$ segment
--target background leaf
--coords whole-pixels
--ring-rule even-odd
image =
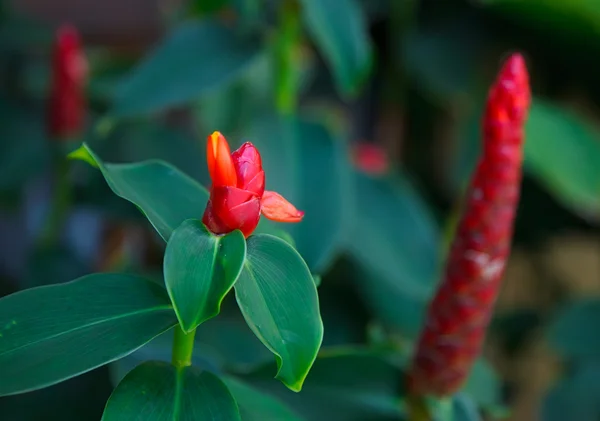
[[[0,299],[0,370],[3,374],[0,380],[0,396],[28,391],[51,385],[125,356],[176,324],[176,318],[165,291],[153,282],[136,276],[115,274],[93,274],[65,284],[45,286],[23,291]]]
[[[311,421],[400,421],[400,413],[399,393],[401,393],[402,372],[384,357],[374,352],[349,348],[324,353],[318,357],[309,375],[301,393],[295,394],[271,380],[272,364],[267,365],[244,377],[247,382],[280,398],[299,414]]]
[[[313,278],[305,263],[297,252],[281,239],[264,234],[251,236],[247,242],[247,256],[245,266],[235,287],[236,298],[247,323],[261,341],[276,355],[278,366],[277,378],[294,391],[299,391],[315,359],[323,338],[323,325],[320,317],[317,293]]]
[[[600,135],[597,129],[573,113],[544,101],[536,100],[532,106],[526,128],[525,156],[528,169],[558,198],[568,205],[586,215],[600,217],[600,152]]]
[[[596,361],[589,361],[581,364],[577,367],[563,379],[556,384],[545,397],[542,406],[540,419],[543,421],[560,421],[564,420],[593,421],[597,420],[600,416],[600,364]]]
[[[194,329],[203,322],[215,316],[219,313],[222,300],[230,290],[240,274],[244,263],[246,252],[246,242],[242,233],[237,230],[225,236],[216,236],[208,232],[200,220],[187,220],[174,231],[167,245],[164,257],[164,267],[165,283],[183,330],[188,333]]]
[[[301,421],[304,420],[278,400],[253,388],[241,381],[229,375],[224,381],[229,388],[239,406],[242,420],[245,421]]]
[[[326,2],[317,0],[301,0],[302,10],[308,30],[324,55],[335,77],[338,88],[344,95],[355,95],[368,76],[372,65],[373,53],[366,23],[366,19],[358,1],[354,0],[330,0]]]
[[[440,235],[435,221],[415,189],[401,174],[384,178],[374,178],[361,173],[355,173],[354,178],[356,193],[354,206],[355,214],[346,245],[347,249],[364,270],[356,279],[357,286],[366,299],[371,310],[384,322],[398,328],[402,333],[413,337],[418,334],[421,326],[424,308],[433,290],[440,261]]]
[[[191,101],[206,92],[234,79],[251,61],[258,52],[257,44],[246,38],[239,37],[230,29],[212,20],[188,21],[181,25],[133,71],[118,89],[111,115],[120,117],[157,111],[172,106]]]
[[[275,225],[290,233],[295,240],[296,247],[314,273],[325,271],[333,260],[341,244],[344,226],[347,222],[346,199],[345,195],[349,182],[345,144],[323,125],[307,119],[283,118],[272,116],[262,116],[250,127],[248,137],[260,150],[265,171],[267,188],[278,192],[306,214],[302,222],[298,224],[281,224]]]
[[[548,339],[553,348],[565,357],[572,358],[583,358],[600,356],[600,335],[597,334],[596,328],[600,322],[600,300],[596,299],[588,299],[575,302],[566,306],[563,310],[558,313],[548,329]]]
[[[142,364],[128,373],[114,391],[107,403],[102,421],[132,420],[147,421],[159,420],[190,421],[202,420],[221,421],[230,421],[241,420],[236,402],[223,382],[215,375],[192,366],[179,369],[165,362],[150,361]]]

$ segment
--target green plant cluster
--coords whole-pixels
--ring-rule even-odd
[[[8,227],[32,210],[28,200],[32,185],[51,174],[57,156],[69,165],[71,211],[90,210],[102,223],[139,228],[148,234],[133,253],[120,251],[118,265],[98,269],[81,244],[92,236],[90,226],[79,227],[73,240],[66,234],[51,246],[33,247],[32,234],[25,228],[0,243],[0,361],[0,420],[152,419],[274,421],[384,421],[405,420],[403,375],[422,325],[423,311],[436,287],[464,188],[479,152],[480,120],[487,88],[506,53],[518,48],[529,61],[534,99],[526,129],[526,175],[516,228],[515,246],[535,253],[560,231],[573,230],[597,237],[600,208],[600,138],[595,105],[600,98],[597,78],[600,8],[594,1],[516,0],[449,1],[403,0],[187,0],[170,12],[164,35],[143,57],[121,56],[102,46],[86,47],[92,73],[87,92],[90,104],[89,130],[78,143],[54,145],[45,135],[44,110],[49,81],[51,29],[3,7],[0,20],[0,165],[0,222]],[[538,332],[565,364],[540,406],[542,420],[594,421],[600,416],[599,340],[595,328],[600,312],[597,296],[575,301],[560,293],[550,306],[497,314],[489,334],[511,353]],[[261,152],[269,190],[280,192],[306,214],[301,224],[276,224],[263,220],[247,241],[238,231],[219,238],[207,232],[199,221],[208,199],[205,136],[215,130],[222,131],[234,147],[250,139]],[[483,355],[477,362],[467,383],[439,415],[440,421],[478,421],[509,416],[512,400],[503,377]],[[403,132],[392,141],[402,154],[389,153],[390,169],[384,174],[366,174],[353,163],[356,140],[375,137],[374,122],[362,123],[372,115],[390,115]],[[18,273],[3,269],[24,242],[25,263]],[[158,249],[158,264],[137,256],[142,249]],[[542,290],[557,287],[547,274]]]

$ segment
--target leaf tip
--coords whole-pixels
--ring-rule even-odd
[[[92,166],[98,168],[98,164],[96,160],[89,151],[87,146],[84,142],[80,147],[71,152],[67,156],[67,158],[73,160],[80,160],[86,162]]]

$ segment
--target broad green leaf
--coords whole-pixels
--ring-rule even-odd
[[[225,383],[229,388],[239,406],[241,417],[243,421],[304,421],[300,417],[279,400],[254,388],[234,377],[229,376],[224,379]]]
[[[339,90],[344,96],[356,95],[371,71],[373,59],[373,50],[367,27],[366,18],[357,0],[331,0],[327,1],[313,0],[301,0],[303,16],[308,30],[321,50],[333,73]]]
[[[202,217],[205,208],[208,200],[208,192],[198,183],[183,173],[163,161],[153,160],[129,164],[115,164],[103,163],[86,144],[85,144],[69,156],[83,160],[100,169],[110,187],[115,194],[133,203],[143,212],[159,234],[167,241],[175,229],[185,220]]]
[[[249,326],[266,347],[275,354],[278,367],[277,378],[293,391],[300,391],[303,383],[315,359],[323,338],[323,326],[319,312],[319,305],[316,287],[312,276],[301,256],[288,244],[277,237],[263,234],[251,236],[247,242],[247,256],[244,268],[235,286],[236,299]]]
[[[215,375],[192,366],[179,369],[165,362],[149,361],[138,366],[126,375],[116,388],[107,402],[102,421],[118,421],[122,420],[157,421],[169,420],[178,421],[230,421],[241,420],[236,402],[224,383]]]
[[[424,308],[434,288],[440,263],[440,234],[435,221],[428,208],[409,181],[400,174],[386,178],[373,178],[360,173],[355,173],[356,196],[354,205],[355,215],[348,238],[346,248],[363,269],[363,273],[358,272],[355,280],[370,309],[384,322],[398,328],[409,337],[417,335],[420,330]]]
[[[271,380],[272,365],[265,366],[242,378],[247,382],[281,400],[302,417],[311,421],[400,421],[400,399],[402,392],[403,373],[398,368],[381,355],[368,351],[348,349],[334,352],[325,352],[317,358],[304,386],[301,393],[293,393]]]
[[[563,356],[570,358],[577,358],[596,357],[600,356],[600,336],[597,332],[597,327],[600,323],[600,300],[596,299],[587,299],[575,302],[567,306],[558,313],[549,327],[547,335],[551,346]]]
[[[541,406],[540,417],[541,421],[562,421],[566,420],[589,421],[594,421],[600,418],[600,364],[596,361],[586,361],[577,366],[554,386],[549,392],[544,399]]]
[[[203,322],[215,316],[219,313],[222,300],[230,290],[240,274],[245,259],[246,249],[246,242],[242,233],[237,230],[225,236],[216,236],[208,232],[200,220],[187,220],[178,228],[174,231],[167,245],[164,258],[164,269],[165,283],[182,328],[186,332],[190,332]]]
[[[526,128],[525,152],[527,168],[533,174],[561,201],[586,215],[600,217],[600,147],[600,131],[571,111],[540,100],[535,100],[531,108]]]
[[[168,241],[173,231],[188,219],[201,218],[209,198],[209,192],[196,181],[167,163],[159,160],[150,160],[137,163],[123,164],[104,163],[92,150],[87,144],[83,144],[80,148],[71,153],[69,157],[84,161],[95,167],[99,168],[112,191],[118,196],[136,205],[145,215],[156,230],[164,240]],[[261,221],[256,232],[268,232],[288,240],[288,236],[269,221]]]
[[[258,46],[253,40],[245,39],[226,27],[212,20],[189,21],[176,28],[124,81],[116,93],[115,103],[110,115],[116,117],[120,117],[153,112],[176,105],[188,102],[232,80],[244,70],[258,53]]]
[[[177,321],[166,292],[156,283],[136,276],[117,274],[92,274],[64,284],[45,286],[22,291],[0,299],[0,396],[20,393],[45,387],[85,372],[120,358],[136,350],[156,336],[174,326]]]

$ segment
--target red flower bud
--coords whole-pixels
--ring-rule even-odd
[[[266,217],[281,222],[299,222],[304,215],[277,193],[265,191],[265,174],[262,168],[262,162],[259,152],[251,143],[247,142],[231,154],[226,139],[217,131],[208,137],[207,156],[208,167],[212,182],[210,193],[210,198],[203,216],[203,222],[210,231],[216,234],[225,234],[238,229],[247,237],[253,232],[258,224],[261,213]]]
[[[382,175],[389,171],[389,161],[385,150],[379,145],[360,142],[353,147],[352,154],[353,162],[356,168],[367,174],[376,175]]]
[[[58,28],[54,47],[51,85],[48,106],[48,134],[52,137],[58,139],[65,139],[80,136],[84,129],[86,113],[86,102],[84,90],[88,71],[87,61],[81,46],[79,34],[74,27],[67,25]]]
[[[235,170],[238,176],[238,182],[237,186],[242,189],[248,190],[253,192],[261,198],[265,190],[265,175],[262,169],[262,163],[260,155],[257,149],[251,144],[251,143],[247,142],[232,154],[233,161],[235,166]]]
[[[505,63],[489,93],[483,123],[483,153],[472,179],[467,198],[466,208],[459,225],[448,258],[442,283],[428,309],[425,326],[418,344],[412,366],[408,375],[408,388],[413,396],[432,395],[441,397],[451,395],[461,387],[480,351],[498,292],[506,261],[510,251],[514,219],[519,196],[522,162],[523,129],[530,102],[529,76],[522,55],[514,54]]]

